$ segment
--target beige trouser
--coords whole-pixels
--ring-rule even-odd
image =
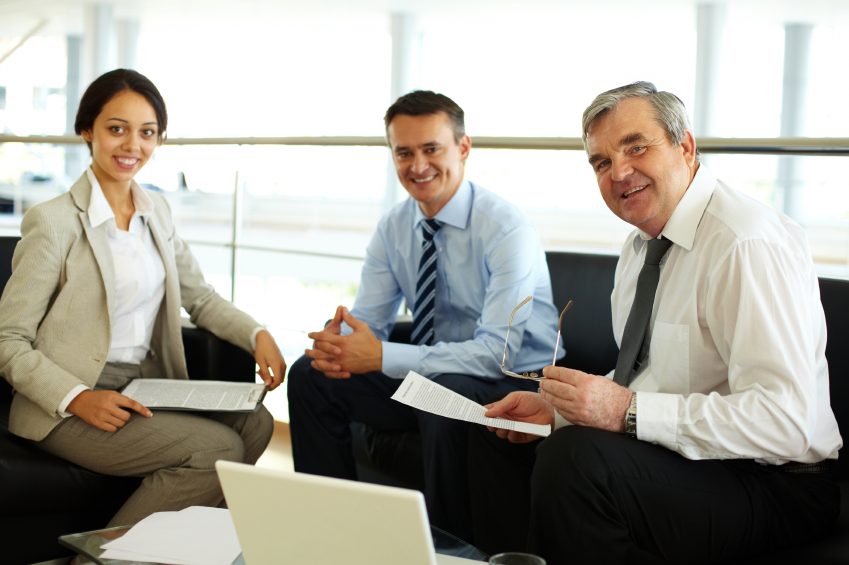
[[[254,464],[269,443],[273,430],[273,417],[262,405],[256,413],[154,411],[150,419],[131,411],[129,421],[115,432],[107,432],[94,427],[75,416],[67,418],[37,445],[45,451],[95,472],[116,476],[144,477],[141,484],[110,521],[107,527],[131,525],[157,511],[177,511],[194,505],[217,506],[223,502],[223,496],[214,466],[218,459]],[[94,390],[117,390],[124,386],[129,378],[141,376],[139,365],[110,363],[105,366]]]

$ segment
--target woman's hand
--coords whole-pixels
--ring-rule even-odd
[[[256,334],[256,341],[255,360],[259,367],[258,373],[270,390],[276,389],[283,381],[286,369],[286,363],[274,339],[267,330],[262,330]]]
[[[517,391],[509,394],[500,401],[484,406],[488,409],[484,417],[493,418],[501,417],[505,419],[544,425],[550,425],[554,423],[554,408],[537,393],[521,391]],[[487,426],[489,430],[495,432],[498,437],[507,439],[512,443],[526,443],[540,439],[541,436]]]
[[[71,401],[66,410],[93,426],[108,432],[114,432],[125,424],[130,418],[130,413],[123,408],[131,409],[146,417],[152,417],[151,411],[141,404],[115,391],[95,391],[87,390],[80,393]]]

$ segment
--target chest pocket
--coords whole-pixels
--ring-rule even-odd
[[[651,336],[650,352],[652,372],[656,379],[661,391],[683,394],[689,394],[689,326],[660,322],[656,322]]]

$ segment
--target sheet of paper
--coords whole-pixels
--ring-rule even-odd
[[[482,406],[414,372],[410,371],[391,399],[421,410],[454,419],[546,437],[550,434],[550,426],[513,421],[500,418],[488,418],[484,416],[486,409]]]
[[[162,512],[156,513],[141,521],[120,538],[104,544],[102,558],[152,562],[179,565],[231,565],[242,551],[228,509],[200,507],[191,507],[178,512]]]
[[[132,380],[121,393],[139,402],[149,408],[164,408],[198,410],[237,411],[250,411],[256,408],[257,402],[261,400],[265,385],[256,383],[241,383],[221,381],[202,381],[167,379],[148,379],[141,378]]]

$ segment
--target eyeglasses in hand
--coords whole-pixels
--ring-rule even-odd
[[[510,329],[514,315],[518,310],[532,299],[532,296],[529,296],[524,300],[512,311],[508,325],[507,334],[505,340],[505,345],[501,368],[502,372],[506,375],[517,378],[540,381],[546,378],[545,376],[540,376],[535,372],[530,373],[526,372],[519,374],[504,368],[508,346]],[[569,301],[561,313],[559,319],[557,337],[555,341],[554,355],[552,365],[555,364],[560,339],[563,314],[571,308],[573,302]]]

